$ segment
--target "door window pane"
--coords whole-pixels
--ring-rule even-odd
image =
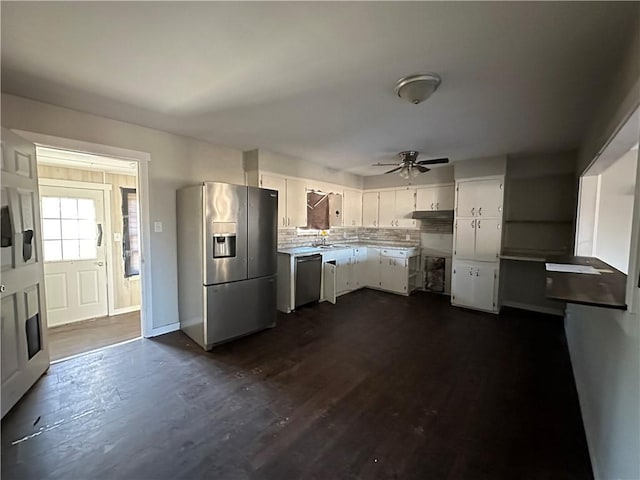
[[[97,259],[97,231],[95,201],[91,199],[55,197],[42,197],[42,218],[44,246],[43,250],[45,262],[56,261],[66,261],[84,259]]]
[[[73,198],[60,198],[61,208],[61,213],[60,217],[67,219],[78,219],[78,207],[77,209],[78,204],[77,199]]]
[[[48,240],[48,239],[52,240],[61,239],[61,225],[59,220],[55,219],[43,219],[43,239]]]
[[[60,218],[60,199],[56,197],[42,197],[42,218]]]
[[[62,260],[62,242],[59,240],[44,240],[43,245],[44,255],[45,261],[58,261]]]
[[[79,249],[79,240],[62,240],[63,250],[63,260],[77,260],[80,258]]]

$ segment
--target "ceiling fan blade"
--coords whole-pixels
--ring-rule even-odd
[[[400,166],[398,167],[397,167],[393,169],[386,172],[384,173],[387,174],[393,173],[397,171],[398,171],[404,167]]]
[[[417,164],[416,163],[415,168],[417,168],[420,173],[425,173],[429,171],[430,171],[430,169],[421,165]]]
[[[392,163],[381,163],[379,162],[375,164],[372,164],[372,166],[397,166],[398,164],[398,162]]]
[[[440,164],[449,162],[449,158],[436,158],[438,159],[422,160],[417,162],[417,164],[422,165]]]

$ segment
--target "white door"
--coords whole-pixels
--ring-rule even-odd
[[[0,156],[2,209],[1,214],[1,258],[2,282],[1,289],[1,416],[5,415],[49,367],[49,356],[47,340],[46,315],[37,175],[35,146],[2,127]]]
[[[364,284],[370,287],[378,288],[381,286],[380,279],[380,250],[376,248],[371,248],[367,248],[366,268],[365,270],[366,272]]]
[[[436,194],[437,187],[426,187],[417,189],[416,196],[416,210],[425,211],[431,211],[436,210],[436,205],[437,201]]]
[[[476,191],[476,199],[477,215],[484,217],[501,217],[503,197],[503,182],[498,179],[493,180],[485,180],[474,182]]]
[[[324,273],[323,298],[330,303],[335,304],[336,302],[336,267],[335,263],[329,262],[323,264]]]
[[[378,192],[364,192],[362,196],[362,222],[363,226],[368,227],[378,227],[379,200],[379,196]]]
[[[351,259],[343,257],[336,260],[336,293],[341,294],[347,292],[349,289],[349,282],[351,274],[350,270],[351,264]]]
[[[293,179],[286,179],[286,200],[287,222],[287,227],[304,227],[307,223],[307,204],[306,185],[301,181]]]
[[[475,235],[476,231],[475,227],[476,223],[476,219],[472,218],[460,218],[456,220],[455,229],[455,250],[454,254],[458,257],[463,258],[474,258],[475,252]]]
[[[448,186],[441,186],[435,188],[435,210],[454,210],[454,193],[455,193],[453,185]]]
[[[500,220],[496,218],[475,218],[476,225],[475,240],[475,257],[477,260],[496,261],[499,257],[501,233],[500,224]]]
[[[266,175],[262,175],[261,180],[261,187],[264,188],[278,191],[278,227],[286,227],[286,182],[285,178]]]
[[[492,265],[477,264],[473,269],[473,300],[471,305],[475,308],[491,311],[495,309],[495,299],[496,267]]]
[[[103,191],[77,188],[41,186],[41,195],[45,284],[47,299],[48,326],[50,327],[87,319],[108,315],[106,264],[106,245]]]
[[[344,227],[362,226],[362,208],[363,204],[362,199],[362,193],[354,190],[344,190]]]
[[[396,191],[383,191],[379,193],[379,199],[378,218],[380,227],[391,227],[395,226],[395,218],[396,209],[395,205],[396,199]]]
[[[472,267],[467,264],[461,263],[454,263],[453,267],[451,292],[452,296],[451,300],[454,305],[469,306],[474,306],[474,272]]]
[[[416,209],[416,189],[405,189],[403,190],[399,190],[395,192],[395,220],[396,218],[395,226],[402,227],[416,227],[416,220],[411,218],[413,213]]]
[[[459,217],[471,217],[477,215],[478,205],[477,182],[471,181],[467,182],[461,182],[457,184],[457,194],[456,215]]]

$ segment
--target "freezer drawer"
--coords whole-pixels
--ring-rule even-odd
[[[205,287],[206,291],[206,344],[205,348],[209,349],[217,344],[267,328],[275,326],[276,318],[276,275]]]

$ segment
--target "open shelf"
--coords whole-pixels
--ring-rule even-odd
[[[548,257],[552,256],[567,255],[567,251],[553,250],[549,250],[509,249],[504,249],[499,258],[506,260],[524,261],[541,262],[545,262]]]

